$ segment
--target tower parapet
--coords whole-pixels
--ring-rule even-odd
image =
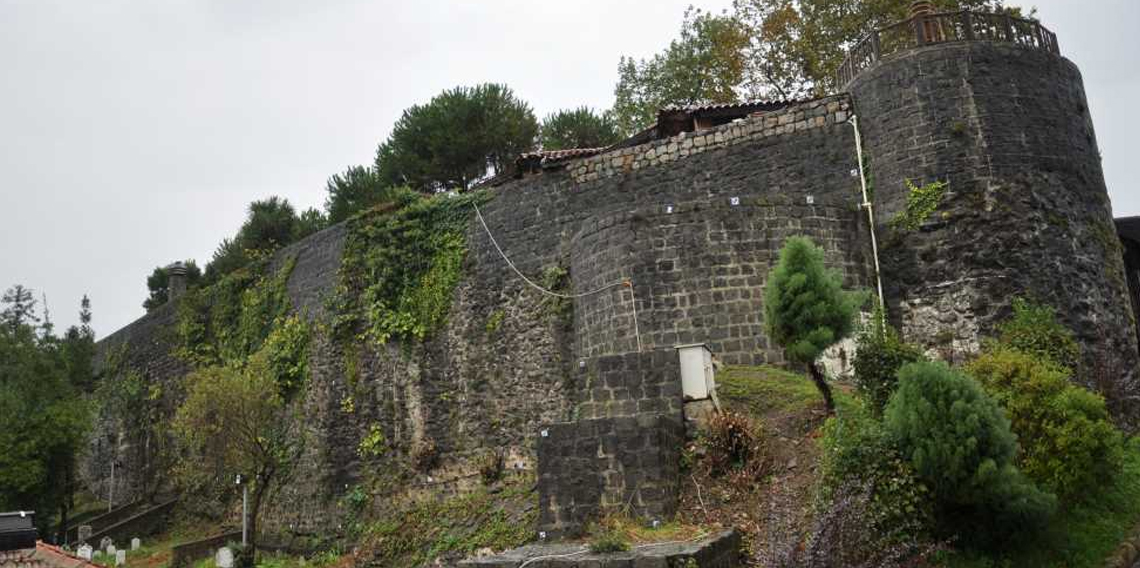
[[[864,70],[884,59],[907,50],[934,44],[954,42],[983,41],[1006,43],[1026,48],[1046,51],[1056,55],[1060,54],[1056,35],[1036,21],[1003,14],[966,11],[934,13],[929,2],[919,0],[911,4],[911,18],[874,31],[853,47],[837,72],[837,85],[844,89]]]

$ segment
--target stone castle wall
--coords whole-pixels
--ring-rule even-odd
[[[865,212],[861,211],[854,129],[846,120],[857,111],[874,192],[887,302],[907,337],[954,359],[974,350],[1019,293],[1057,306],[1064,321],[1076,330],[1088,358],[1110,357],[1129,369],[1137,366],[1136,337],[1130,321],[1120,256],[1079,74],[1070,63],[1051,54],[976,41],[922,48],[891,57],[863,72],[850,86],[851,95],[833,96],[742,119],[722,126],[590,157],[495,187],[483,213],[488,227],[518,269],[537,281],[545,273],[566,273],[565,292],[581,294],[629,281],[563,304],[528,287],[507,266],[476,219],[468,227],[468,253],[445,327],[433,337],[413,345],[333,342],[319,328],[310,353],[310,377],[297,404],[307,449],[287,488],[271,500],[266,526],[325,533],[345,515],[341,498],[351,490],[418,492],[460,491],[477,481],[475,460],[488,450],[502,451],[508,468],[531,470],[543,445],[586,468],[589,446],[599,442],[606,473],[592,506],[639,485],[637,479],[659,480],[668,466],[627,464],[600,439],[618,440],[631,420],[675,419],[679,382],[669,385],[664,359],[675,344],[704,342],[728,364],[781,363],[782,355],[763,335],[763,282],[787,236],[805,234],[824,247],[828,264],[840,270],[848,287],[873,287],[874,277]],[[286,248],[276,258],[298,257],[287,287],[297,310],[320,323],[327,318],[323,301],[334,289],[346,228],[339,225]],[[174,308],[168,304],[99,343],[104,355],[127,343],[126,366],[173,387],[189,369],[170,353]],[[905,180],[949,182],[943,204],[917,231],[892,236],[889,222],[906,204]],[[575,518],[576,505],[549,500],[574,481],[548,469],[545,517],[554,526]],[[382,456],[361,457],[359,440],[379,427],[389,447]],[[127,480],[145,478],[144,460],[127,466]],[[88,483],[98,485],[103,472],[94,451]],[[425,447],[435,455],[426,469],[411,466]],[[559,434],[541,442],[539,432],[555,422]],[[94,440],[113,438],[115,424],[106,423]],[[400,496],[385,492],[375,506],[384,507]],[[635,481],[617,485],[619,472]]]
[[[994,324],[1010,314],[1010,300],[1020,294],[1055,307],[1061,320],[1076,332],[1088,365],[1108,364],[1123,371],[1136,369],[1137,351],[1121,254],[1080,72],[1071,62],[1050,52],[991,42],[958,42],[911,50],[891,57],[862,72],[850,86],[874,177],[877,230],[882,237],[883,279],[892,314],[901,319],[904,335],[954,359],[977,350],[979,338],[991,334]],[[940,207],[916,232],[894,236],[886,225],[906,205],[905,179],[921,184],[937,180],[949,183]],[[1140,394],[1135,383],[1125,378],[1132,396]]]
[[[787,236],[806,233],[818,241],[851,285],[865,285],[870,267],[858,211],[853,130],[844,121],[851,105],[845,97],[831,97],[687,136],[626,149],[493,188],[495,198],[482,208],[489,227],[519,270],[535,279],[550,267],[568,271],[568,290],[575,292],[625,278],[633,280],[643,351],[665,351],[673,359],[675,343],[707,341],[730,364],[781,360],[777,349],[755,336],[762,333],[760,294],[765,276]],[[640,411],[679,409],[679,385],[666,385],[660,377],[615,388],[621,378],[608,379],[602,389],[579,370],[597,368],[605,358],[636,351],[630,295],[626,287],[576,300],[563,309],[526,285],[511,272],[474,218],[468,232],[469,252],[446,326],[434,337],[418,345],[339,344],[318,329],[310,354],[310,377],[298,403],[307,448],[288,486],[270,502],[267,526],[303,532],[326,530],[343,512],[340,497],[383,472],[408,488],[431,484],[432,491],[461,490],[471,482],[475,457],[493,448],[504,452],[508,468],[533,469],[539,427],[584,416],[612,418],[635,406]],[[334,287],[346,230],[339,225],[284,249],[275,262],[297,256],[287,287],[296,308],[318,322],[326,317],[324,302]],[[127,367],[150,369],[147,379],[176,385],[189,368],[171,354],[175,307],[168,304],[100,343],[103,352],[118,344],[129,343]],[[356,450],[361,439],[378,426],[391,449],[381,457],[363,458]],[[438,457],[428,472],[407,466],[424,446],[433,446]]]

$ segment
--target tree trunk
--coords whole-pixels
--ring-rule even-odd
[[[248,531],[248,542],[249,546],[247,552],[252,560],[256,550],[256,545],[258,530],[258,517],[263,498],[274,475],[275,469],[271,468],[257,475],[255,479],[256,485],[253,492],[252,501],[249,512]]]
[[[824,375],[816,363],[810,363],[808,366],[811,377],[817,388],[823,397],[828,414],[835,414],[835,407],[830,387],[827,383]]]
[[[67,544],[68,535],[67,531],[69,512],[71,502],[74,490],[72,481],[73,463],[69,463],[65,469],[63,488],[59,505],[60,509],[60,520],[55,545],[62,545]]]

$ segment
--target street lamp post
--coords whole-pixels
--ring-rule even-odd
[[[245,483],[242,474],[237,474],[235,480],[236,484],[242,487],[243,493],[242,524],[242,544],[243,548],[248,546],[248,487]]]

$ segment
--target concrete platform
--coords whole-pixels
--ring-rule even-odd
[[[591,554],[586,545],[579,543],[532,544],[497,555],[463,560],[457,564],[457,568],[679,568],[737,568],[740,564],[739,554],[741,538],[737,531],[731,529],[710,536],[705,539],[680,543],[641,545],[627,552],[604,554]]]

